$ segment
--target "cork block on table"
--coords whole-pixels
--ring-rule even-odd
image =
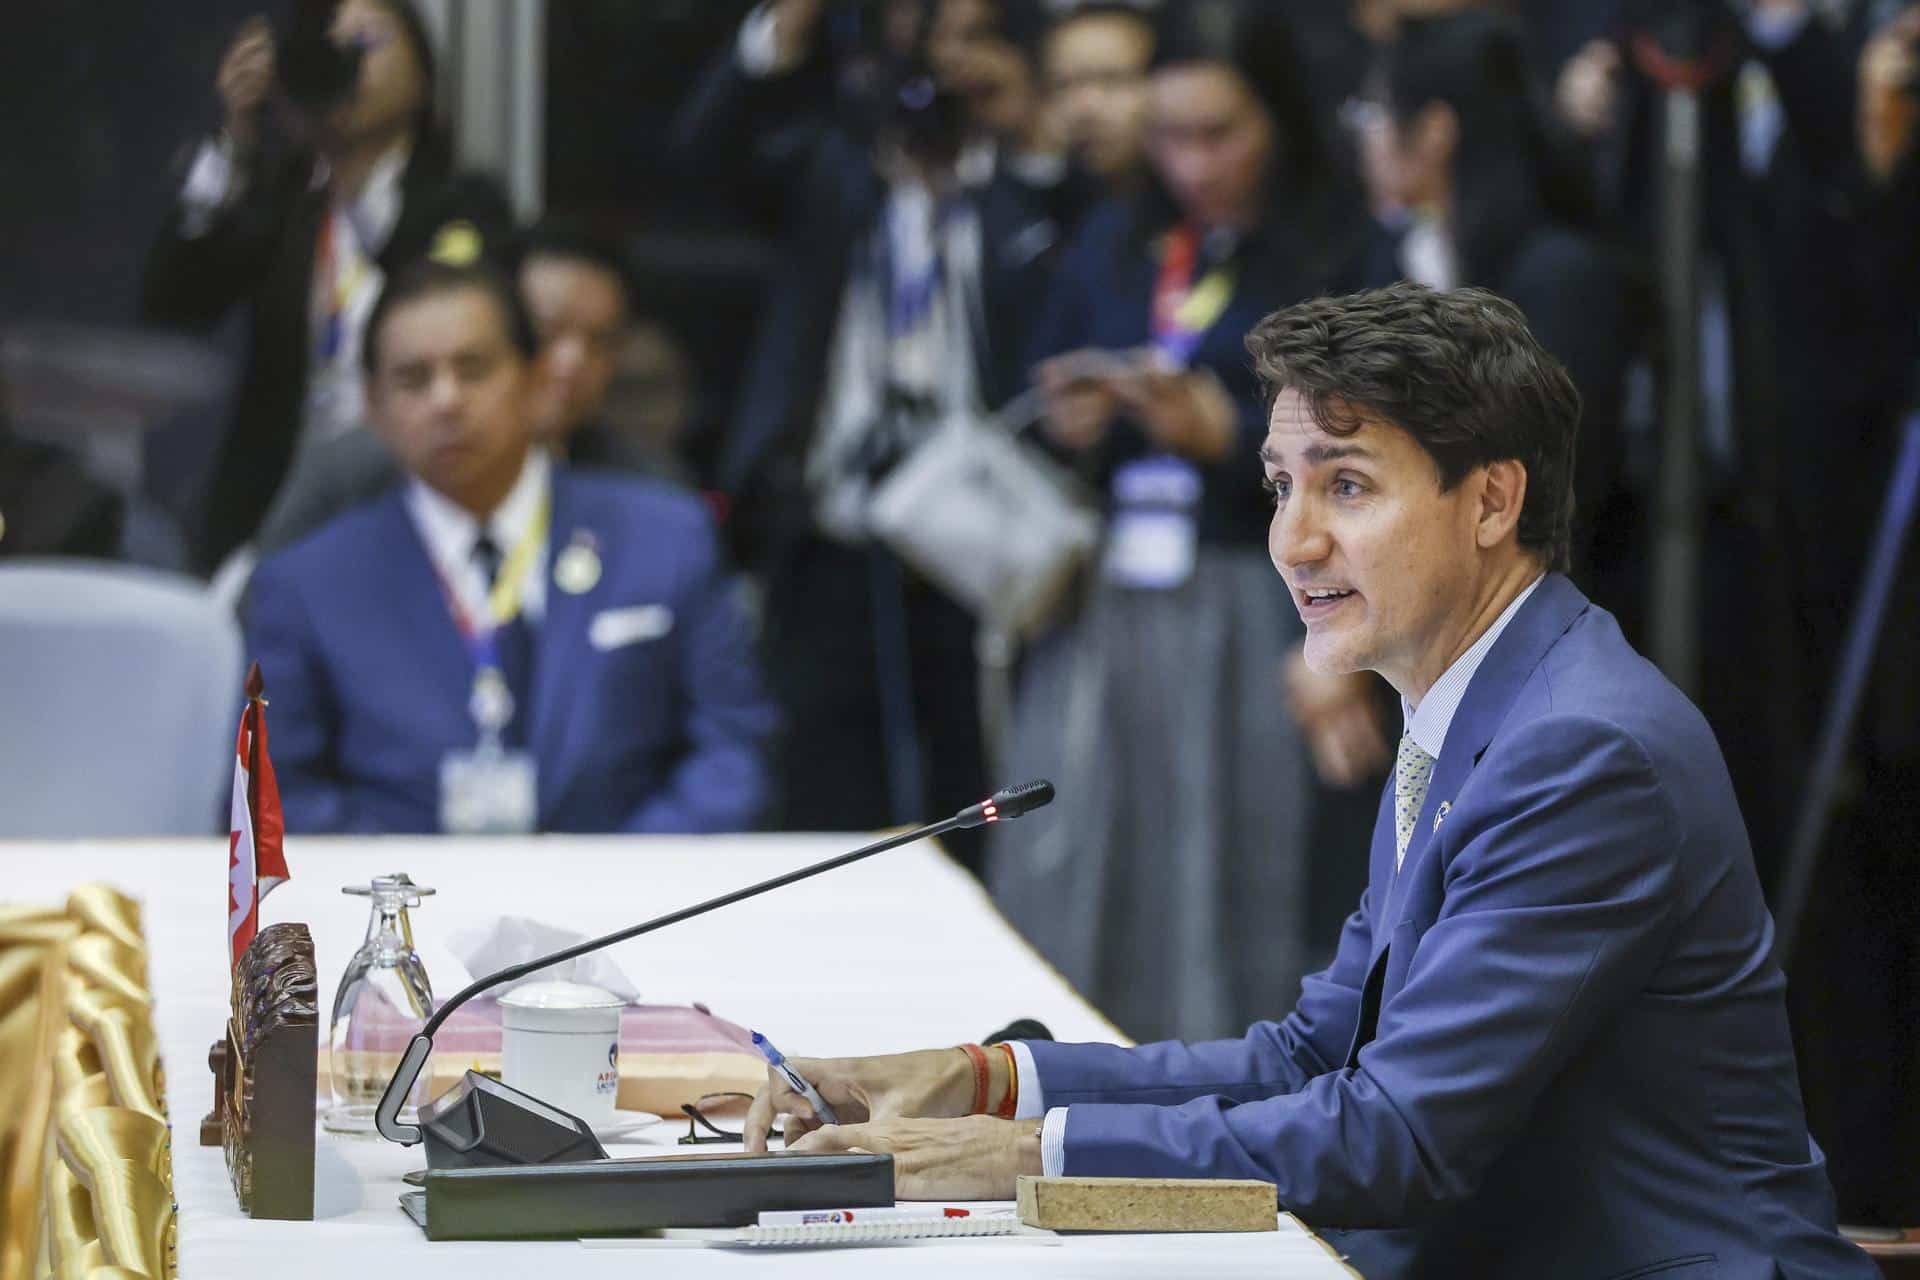
[[[1019,1219],[1030,1226],[1067,1231],[1120,1232],[1244,1232],[1277,1230],[1276,1188],[1271,1184],[1255,1180],[1065,1177],[1022,1176],[1016,1181]]]

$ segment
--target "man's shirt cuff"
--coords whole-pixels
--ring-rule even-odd
[[[1031,1051],[1025,1041],[1008,1041],[1013,1052],[1018,1078],[1015,1119],[1032,1119],[1045,1115],[1044,1094]]]
[[[1065,1151],[1065,1132],[1069,1107],[1056,1107],[1046,1113],[1041,1134],[1043,1177],[1060,1177],[1064,1174]]]
[[[749,14],[742,25],[736,47],[736,58],[740,71],[751,78],[764,78],[778,71],[777,19],[772,4],[762,1]]]
[[[204,234],[227,201],[233,187],[235,163],[233,142],[224,134],[204,140],[196,152],[180,194],[182,206],[181,234],[187,238],[196,238]]]

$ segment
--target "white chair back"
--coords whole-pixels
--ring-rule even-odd
[[[236,619],[196,579],[162,571],[86,561],[25,559],[0,565],[0,837],[49,838],[207,834],[223,830],[242,688],[242,644]]]

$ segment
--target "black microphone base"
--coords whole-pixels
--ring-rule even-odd
[[[700,1154],[625,1160],[604,1160],[532,1166],[429,1169],[422,1190],[401,1195],[401,1205],[432,1240],[529,1240],[631,1235],[663,1227],[726,1227],[752,1225],[762,1211],[815,1209],[825,1207],[890,1207],[895,1203],[893,1157],[873,1154]]]
[[[430,1170],[550,1165],[607,1159],[606,1153],[586,1121],[470,1069],[458,1085],[420,1109],[419,1126]]]

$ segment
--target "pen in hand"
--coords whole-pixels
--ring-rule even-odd
[[[784,1055],[762,1034],[756,1031],[752,1035],[752,1042],[773,1069],[783,1077],[792,1091],[806,1099],[814,1111],[816,1118],[823,1124],[836,1125],[840,1123],[834,1110],[823,1098],[814,1086],[789,1065]]]

